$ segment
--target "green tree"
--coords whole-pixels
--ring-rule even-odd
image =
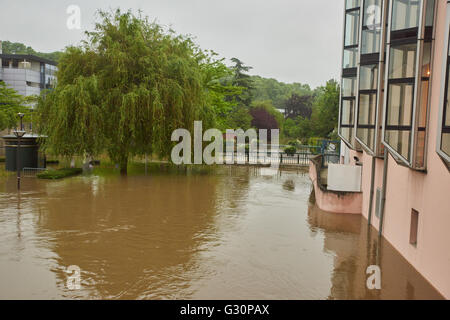
[[[312,120],[311,127],[314,135],[320,137],[329,137],[338,126],[339,106],[340,87],[336,80],[329,80],[326,85],[316,89],[316,97],[313,106],[313,113],[311,119]]]
[[[252,68],[252,67],[246,65],[240,60],[236,58],[232,58],[231,61],[235,64],[232,68],[234,75],[233,84],[234,86],[243,88],[242,94],[233,96],[237,103],[249,107],[253,99],[253,89],[254,91],[253,81],[251,76],[247,74]]]
[[[193,129],[193,122],[213,112],[207,106],[207,93],[204,89],[205,79],[204,72],[205,54],[187,37],[177,35],[172,31],[167,32],[155,23],[150,23],[147,18],[117,9],[114,13],[100,12],[101,21],[97,23],[94,31],[86,33],[88,38],[81,47],[68,47],[59,62],[58,83],[54,90],[41,97],[38,107],[40,133],[49,136],[44,142],[44,149],[51,149],[55,153],[67,156],[80,155],[94,155],[106,151],[111,159],[120,165],[121,174],[126,174],[129,156],[156,153],[162,156],[168,156],[173,144],[169,143],[173,130],[180,128]]]
[[[25,112],[26,110],[24,106],[26,102],[25,98],[17,93],[14,89],[7,87],[3,81],[0,81],[0,130],[10,129],[16,127],[18,121],[17,114],[20,112]]]
[[[2,41],[2,50],[4,54],[17,54],[34,55],[39,57],[48,59],[53,61],[58,62],[58,61],[62,54],[62,52],[58,51],[53,52],[49,53],[38,52],[36,51],[31,47],[18,42]]]
[[[286,100],[285,105],[285,112],[287,117],[294,119],[299,116],[306,118],[311,118],[312,112],[312,103],[314,99],[312,95],[306,95],[300,96],[294,92],[290,98]]]
[[[203,65],[202,63],[203,81],[203,85],[207,92],[207,102],[208,110],[213,113],[209,115],[209,118],[214,117],[214,126],[223,131],[229,128],[232,123],[230,120],[232,113],[236,111],[237,103],[235,97],[240,95],[245,88],[240,87],[233,85],[233,71],[223,63],[224,59],[216,60],[217,53],[211,52],[205,55]],[[209,123],[209,127],[213,127],[213,123]]]

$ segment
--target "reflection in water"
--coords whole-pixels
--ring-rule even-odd
[[[242,167],[223,167],[214,175],[162,175],[121,177],[111,176],[83,176],[55,182],[25,179],[19,200],[13,178],[0,185],[0,298],[31,298],[190,299],[317,299],[440,298],[435,290],[387,243],[378,244],[376,234],[371,235],[361,217],[326,214],[308,203],[312,183],[305,172],[270,172],[265,169]],[[382,272],[382,291],[366,291],[366,267],[372,264],[380,264]],[[81,268],[81,290],[71,291],[66,288],[66,268],[74,264]]]

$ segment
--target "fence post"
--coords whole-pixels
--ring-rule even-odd
[[[282,164],[283,160],[283,153],[280,153],[280,164]]]

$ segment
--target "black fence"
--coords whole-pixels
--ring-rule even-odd
[[[229,164],[268,164],[266,165],[275,164],[290,165],[309,166],[310,162],[310,159],[319,154],[314,152],[307,151],[305,152],[299,152],[291,154],[280,152],[273,153],[269,152],[257,152],[235,153],[229,152],[223,154],[224,159],[224,163]],[[322,158],[323,160],[323,166],[326,166],[330,163],[339,163],[340,159],[340,155],[336,153],[324,153]]]

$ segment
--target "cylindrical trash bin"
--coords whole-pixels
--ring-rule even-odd
[[[26,134],[24,137],[20,138],[20,171],[24,168],[39,168],[39,148],[38,139],[40,136],[36,135]],[[3,137],[2,137],[5,143],[5,167],[6,171],[17,171],[17,166],[16,168],[17,161],[18,139],[15,135],[8,135]]]

